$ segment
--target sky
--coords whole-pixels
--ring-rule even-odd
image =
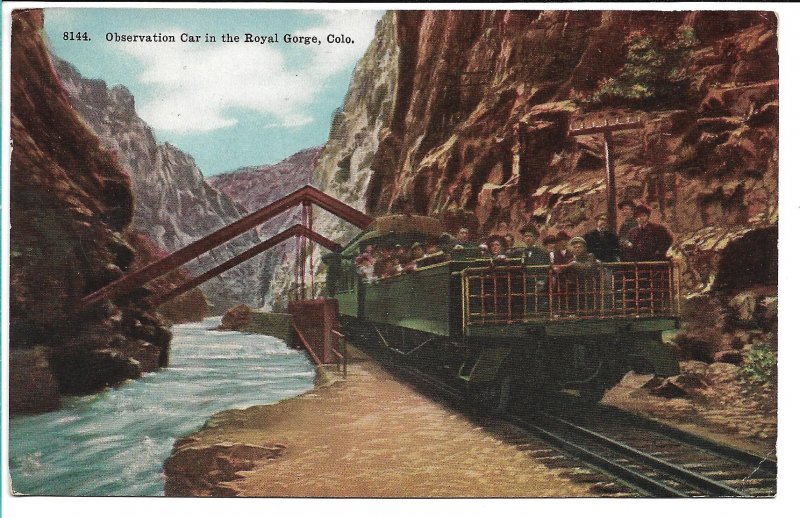
[[[134,95],[138,115],[154,130],[158,142],[169,142],[193,156],[206,177],[245,166],[275,163],[302,149],[325,144],[334,112],[343,102],[355,64],[369,45],[382,11],[231,9],[175,9],[51,8],[45,10],[45,31],[52,53],[73,64],[84,77],[104,80],[110,87],[122,83]],[[176,43],[113,41],[115,35],[173,35]],[[285,43],[284,35],[317,36],[320,44]],[[279,43],[244,42],[246,32],[256,36],[278,35]],[[351,37],[353,43],[327,43],[328,35]],[[199,42],[180,42],[183,33],[199,37]],[[223,33],[241,37],[239,42],[222,42]],[[87,35],[90,40],[70,39],[69,32]],[[215,42],[206,41],[206,34],[216,38]]]

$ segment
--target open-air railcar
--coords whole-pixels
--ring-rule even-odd
[[[584,399],[597,400],[629,370],[666,376],[679,373],[674,353],[662,341],[662,332],[677,328],[679,280],[670,262],[608,263],[595,267],[554,272],[549,266],[528,265],[521,259],[492,260],[480,256],[479,251],[453,251],[449,256],[441,254],[420,261],[416,270],[370,281],[360,275],[354,259],[366,244],[385,242],[390,244],[418,240],[426,225],[432,234],[437,230],[430,218],[398,216],[389,218],[408,218],[409,231],[386,230],[380,218],[334,258],[340,266],[329,279],[329,287],[348,326],[371,329],[379,341],[425,365],[452,373],[465,381],[473,401],[490,410],[501,411],[512,398],[533,401],[563,389],[575,389]]]

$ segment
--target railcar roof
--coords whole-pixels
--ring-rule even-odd
[[[410,240],[421,240],[432,238],[437,240],[445,230],[443,223],[438,219],[432,217],[417,215],[406,215],[389,215],[377,217],[367,228],[347,245],[341,255],[348,256],[357,253],[361,244],[365,242],[372,243],[388,239],[395,239],[399,242]]]

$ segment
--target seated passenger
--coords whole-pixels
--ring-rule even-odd
[[[405,272],[415,271],[417,264],[417,260],[421,259],[425,256],[424,251],[422,246],[420,242],[415,242],[411,248],[411,257],[409,261],[404,264],[402,270]]]
[[[499,239],[494,239],[489,242],[488,247],[488,252],[489,256],[493,259],[505,259],[507,258],[503,249],[503,245]]]
[[[504,249],[509,253],[516,248],[516,239],[513,233],[509,232],[504,235]]]
[[[459,250],[473,246],[473,244],[469,238],[470,234],[468,227],[461,227],[458,232],[453,245],[453,249]]]
[[[549,264],[553,265],[556,264],[556,260],[557,248],[558,241],[556,237],[552,235],[547,235],[543,240],[543,244],[545,248],[548,255]]]
[[[373,245],[367,245],[364,252],[355,258],[354,262],[358,268],[359,274],[368,281],[374,280],[374,270],[375,260],[373,256]]]
[[[441,251],[439,247],[435,241],[433,241],[429,240],[426,245],[425,250],[425,255],[426,257],[434,255],[440,253]]]

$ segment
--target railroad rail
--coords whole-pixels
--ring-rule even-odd
[[[526,450],[541,451],[541,446],[531,446],[527,433],[554,451],[546,454],[547,458],[572,458],[595,473],[587,476],[592,481],[607,479],[605,483],[613,489],[606,492],[626,496],[675,497],[766,497],[775,495],[777,466],[774,460],[760,457],[669,426],[652,420],[607,407],[598,410],[578,405],[582,412],[569,415],[555,415],[540,409],[532,412],[503,414],[497,418],[518,428],[512,443],[523,445]],[[415,366],[395,350],[385,347],[365,346],[364,350],[390,371],[417,385],[422,384],[427,392],[462,410],[467,406],[464,387],[458,380],[446,381]],[[574,404],[564,407],[576,408]]]

